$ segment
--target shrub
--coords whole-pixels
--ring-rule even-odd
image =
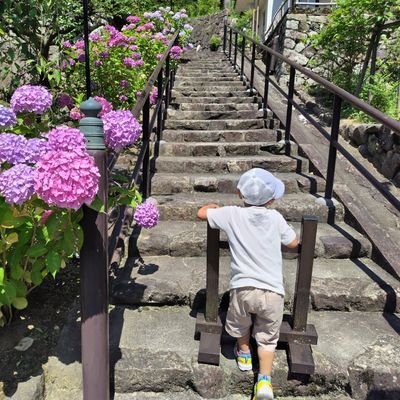
[[[220,36],[216,35],[212,35],[211,39],[210,37],[209,46],[211,51],[217,51],[220,46],[222,41],[221,40]]]

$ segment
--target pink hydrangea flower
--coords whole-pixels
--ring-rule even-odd
[[[23,164],[18,164],[0,174],[0,193],[5,197],[5,201],[10,204],[16,204],[20,205],[30,198],[34,193],[34,179],[35,171],[33,167]]]
[[[105,99],[105,98],[97,96],[94,96],[94,100],[101,104],[102,108],[101,112],[98,115],[100,118],[106,114],[113,110],[113,108],[112,104]]]
[[[38,114],[42,114],[48,110],[51,107],[53,99],[52,95],[45,87],[41,86],[27,85],[23,85],[16,89],[11,98],[11,107],[14,112],[32,112]]]
[[[46,153],[37,164],[37,168],[34,177],[34,188],[38,195],[48,204],[63,208],[79,209],[83,204],[90,204],[94,199],[98,190],[98,184],[100,176],[98,169],[92,156],[84,152],[56,151],[53,150]]]
[[[84,115],[80,110],[79,108],[75,107],[73,108],[72,108],[69,115],[72,120],[79,120],[83,118],[84,116]]]
[[[148,229],[153,227],[157,225],[160,216],[159,211],[155,205],[152,202],[148,201],[141,204],[136,207],[134,214],[134,218],[138,225],[142,226],[144,228]]]
[[[122,110],[117,111],[112,111],[102,117],[105,135],[105,142],[108,147],[115,150],[116,149],[128,146],[134,143],[140,135],[142,130],[139,123],[130,111]]]
[[[64,151],[75,151],[77,150],[82,151],[86,151],[86,140],[82,132],[78,129],[61,126],[53,129],[48,133],[48,146],[49,150]]]
[[[138,23],[140,20],[141,19],[137,16],[128,16],[127,19],[128,22],[134,24]]]

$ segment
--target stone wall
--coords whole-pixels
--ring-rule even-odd
[[[349,120],[342,120],[341,125],[341,135],[354,146],[357,147],[361,155],[373,164],[378,171],[393,182],[396,186],[400,187],[400,136],[396,134],[379,124],[361,124],[355,121]]]
[[[209,49],[209,42],[212,35],[217,35],[221,37],[221,44],[222,42],[224,27],[224,17],[227,15],[225,11],[218,13],[202,17],[199,17],[191,21],[191,25],[194,27],[191,37],[191,41],[196,49],[199,44],[202,49]]]

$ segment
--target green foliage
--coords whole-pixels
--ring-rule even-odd
[[[44,278],[50,273],[54,278],[61,268],[65,267],[67,259],[79,252],[83,242],[83,235],[81,227],[78,223],[82,216],[82,210],[75,211],[63,209],[51,208],[41,200],[34,197],[20,206],[13,206],[6,203],[3,198],[0,198],[0,326],[4,325],[12,317],[12,308],[23,309],[28,305],[27,296],[34,288],[41,284]]]
[[[212,35],[209,42],[209,46],[211,51],[217,51],[220,46],[222,41],[220,36],[216,35]]]
[[[362,83],[360,97],[382,111],[396,117],[397,113],[396,108],[395,84],[398,80],[400,69],[400,48],[399,39],[395,40],[391,36],[398,27],[394,25],[384,30],[384,34],[380,36],[380,47],[385,46],[386,58],[377,61],[376,76],[372,78],[362,70],[374,32],[379,32],[386,23],[400,19],[400,0],[384,0],[377,2],[373,0],[338,0],[337,5],[328,18],[328,22],[319,33],[311,37],[311,43],[318,51],[313,61],[314,65],[323,65],[326,72],[326,77],[339,86],[352,93],[357,94]]]

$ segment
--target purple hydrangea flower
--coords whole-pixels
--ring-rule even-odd
[[[73,103],[71,97],[67,94],[66,93],[62,93],[59,97],[58,100],[58,104],[61,108],[71,106]]]
[[[120,86],[124,87],[128,87],[129,86],[129,82],[126,80],[121,80],[120,82]]]
[[[98,169],[95,164],[94,158],[85,152],[55,151],[48,151],[40,160],[37,164],[37,169],[34,178],[34,188],[38,195],[48,204],[64,208],[78,209],[84,204],[90,204],[93,200],[98,190],[98,184],[100,175]]]
[[[103,116],[102,118],[104,126],[105,138],[106,145],[112,149],[122,148],[130,145],[134,143],[140,135],[142,130],[140,125],[130,111],[122,110],[117,111],[112,111]]]
[[[108,113],[113,110],[113,108],[112,104],[105,99],[105,98],[97,96],[94,96],[94,100],[101,104],[102,108],[101,112],[97,116],[101,118],[104,115]]]
[[[137,16],[128,16],[127,19],[128,22],[134,24],[138,23],[140,20],[141,19]]]
[[[17,122],[15,112],[11,109],[0,105],[0,128],[9,127],[16,125]]]
[[[42,114],[50,108],[52,104],[53,98],[50,92],[43,86],[23,85],[16,89],[11,98],[11,106],[14,112],[32,112],[38,114]]]
[[[0,134],[0,162],[7,162],[11,164],[17,164],[25,161],[27,153],[27,149],[26,148],[27,144],[27,140],[24,136],[11,133]]]
[[[89,40],[92,41],[100,41],[102,39],[100,35],[101,34],[96,33],[92,33],[90,34],[89,35]]]
[[[39,160],[49,149],[47,140],[42,139],[38,138],[28,139],[26,146],[26,153],[25,162],[27,163],[36,164]]]
[[[147,229],[151,228],[157,225],[160,216],[159,211],[155,205],[151,202],[147,201],[147,202],[141,204],[136,207],[134,214],[134,218],[137,224]]]
[[[183,49],[179,46],[173,46],[171,49],[171,57],[174,59],[178,60],[181,56],[183,52]]]
[[[158,96],[158,88],[156,87],[154,87],[150,95],[150,99],[149,100],[151,105],[157,104],[156,103]]]
[[[78,49],[83,49],[85,48],[85,44],[83,40],[78,40],[75,44],[75,48]]]
[[[123,102],[128,100],[128,97],[125,95],[120,95],[118,98],[119,100]]]
[[[23,164],[18,164],[0,174],[0,193],[4,196],[7,203],[20,205],[30,198],[34,193],[34,179],[35,171],[33,167]]]
[[[71,41],[66,40],[68,41],[64,41],[62,44],[63,47],[66,48],[71,48],[72,46],[70,42]]]
[[[109,57],[109,53],[105,51],[99,53],[99,57],[105,59]]]
[[[64,151],[86,151],[86,141],[84,136],[79,129],[66,127],[61,126],[51,130],[48,134],[48,146],[49,150]]]

